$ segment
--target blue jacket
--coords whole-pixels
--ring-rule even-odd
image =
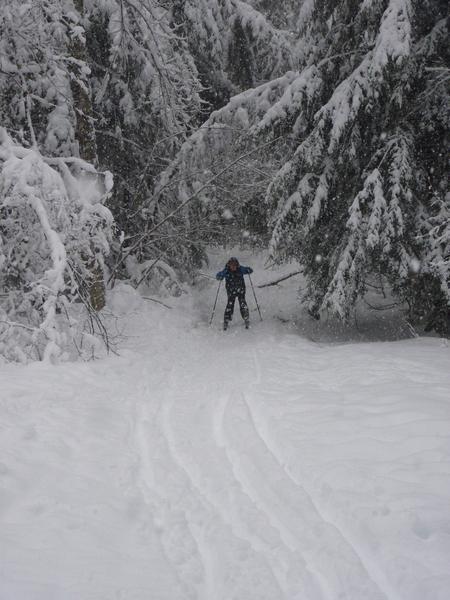
[[[220,280],[225,279],[226,285],[226,289],[228,293],[244,294],[246,288],[245,286],[244,275],[253,273],[253,269],[249,267],[242,266],[240,265],[235,272],[231,271],[226,267],[221,271],[216,274],[216,279]]]

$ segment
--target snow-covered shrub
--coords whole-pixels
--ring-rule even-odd
[[[102,177],[89,164],[78,159],[46,158],[35,148],[26,148],[15,143],[4,130],[0,128],[0,353],[10,360],[54,360],[64,357],[72,344],[82,345],[83,332],[78,328],[72,304],[80,301],[89,312],[89,291],[96,273],[94,265],[102,265],[104,256],[108,253],[113,223],[112,214],[102,205],[102,198],[111,186],[110,176]]]

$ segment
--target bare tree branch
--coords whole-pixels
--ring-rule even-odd
[[[263,284],[256,286],[259,288],[263,288],[277,285],[283,281],[284,281],[292,277],[302,273],[302,270],[298,270],[275,280],[274,281]]]

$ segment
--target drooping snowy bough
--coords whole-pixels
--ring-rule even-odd
[[[113,223],[112,214],[102,203],[112,184],[110,177],[98,174],[92,166],[79,159],[46,158],[35,148],[26,148],[13,142],[4,129],[0,129],[0,354],[8,360],[62,360],[75,350],[91,353],[94,340],[92,334],[99,331],[85,326],[86,319],[91,322],[95,313],[90,304],[90,288],[93,284],[92,264],[102,264],[104,256],[108,253]]]

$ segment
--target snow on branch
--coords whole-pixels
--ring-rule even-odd
[[[288,33],[277,29],[259,12],[246,3],[239,0],[187,0],[184,6],[184,13],[189,24],[190,36],[201,55],[210,57],[212,69],[227,73],[233,79],[231,73],[235,70],[238,77],[242,75],[237,72],[245,66],[252,80],[252,85],[262,81],[275,78],[293,67],[294,45]],[[243,54],[233,52],[243,45],[247,48]],[[236,59],[243,64],[233,64]]]
[[[379,31],[373,50],[368,52],[359,65],[347,78],[340,83],[329,100],[318,112],[316,116],[317,127],[316,136],[326,134],[329,140],[328,154],[332,154],[338,146],[343,135],[358,116],[361,109],[370,104],[370,100],[377,98],[386,79],[386,69],[391,65],[400,66],[405,59],[410,55],[411,47],[411,2],[407,0],[391,0],[382,17]]]
[[[362,189],[357,193],[351,205],[346,225],[347,233],[342,237],[341,247],[332,259],[333,276],[321,305],[344,317],[353,302],[353,296],[364,288],[364,273],[370,270],[377,260],[384,260],[386,272],[394,272],[398,283],[406,279],[416,259],[412,247],[406,247],[404,240],[404,224],[409,220],[412,178],[412,159],[407,136],[400,133],[386,141],[383,157],[378,166],[368,173],[364,181]]]
[[[283,76],[234,96],[222,109],[213,112],[207,121],[184,142],[174,160],[161,175],[156,190],[156,196],[168,193],[178,195],[179,200],[183,201],[195,190],[195,186],[200,187],[203,181],[210,178],[214,162],[232,148],[242,148],[254,139],[254,132],[251,128],[258,125],[272,105],[276,104],[297,77],[297,73],[289,71]]]
[[[292,277],[302,273],[302,270],[296,270],[296,271],[280,277],[275,280],[271,281],[267,283],[258,285],[257,287],[260,288],[275,286],[284,281]]]
[[[77,180],[69,171],[65,161],[61,161],[62,170],[51,167],[36,148],[25,148],[13,142],[4,129],[0,129],[0,230],[1,234],[0,261],[0,353],[12,360],[40,359],[46,361],[55,361],[65,357],[74,334],[71,319],[64,321],[61,314],[67,315],[71,305],[79,299],[90,277],[89,264],[92,258],[108,253],[112,224],[111,214],[101,203],[101,193],[88,188],[79,173]]]

